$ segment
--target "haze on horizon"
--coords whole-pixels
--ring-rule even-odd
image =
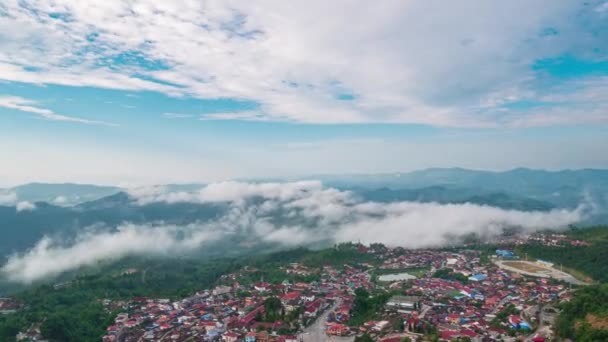
[[[294,2],[270,1],[108,1],[92,3],[64,0],[4,1],[0,10],[0,187],[32,182],[70,182],[121,185],[173,183],[335,174],[402,172],[433,167],[459,167],[500,171],[520,167],[552,169],[608,168],[608,4],[605,0],[583,1],[522,0],[508,1],[383,1],[382,6],[368,1],[298,1]]]

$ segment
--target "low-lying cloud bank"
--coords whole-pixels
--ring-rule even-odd
[[[17,197],[16,193],[11,191],[7,190],[0,189],[0,205],[12,205],[17,201]]]
[[[353,193],[323,186],[319,181],[285,183],[260,183],[224,182],[207,185],[196,192],[172,192],[163,187],[133,189],[129,193],[135,203],[139,205],[162,202],[171,203],[224,203],[229,208],[222,216],[211,221],[178,226],[161,224],[140,225],[124,224],[112,230],[92,230],[75,238],[71,244],[66,245],[46,237],[27,253],[12,255],[0,271],[10,280],[27,283],[101,261],[121,258],[130,255],[164,254],[168,255],[196,250],[208,242],[231,236],[259,243],[269,243],[291,246],[338,242],[359,241],[364,243],[379,242],[389,245],[415,248],[440,246],[455,242],[453,237],[471,233],[492,238],[506,227],[518,227],[527,233],[539,229],[560,229],[584,219],[587,209],[584,205],[574,210],[555,210],[547,212],[525,212],[471,204],[448,204],[407,202],[381,203],[365,201]]]
[[[0,189],[0,205],[5,206],[14,206],[17,212],[26,211],[30,211],[36,209],[35,204],[28,201],[19,201],[17,194],[13,191]]]
[[[54,276],[66,271],[75,269],[104,260],[115,260],[131,255],[156,254],[176,254],[190,251],[201,246],[204,242],[214,240],[218,235],[212,229],[201,224],[195,224],[183,226],[160,225],[144,226],[126,224],[118,227],[115,231],[91,232],[84,233],[76,238],[71,245],[64,245],[47,237],[38,242],[34,248],[24,254],[11,256],[6,264],[2,267],[2,271],[10,281],[29,283],[45,277]]]

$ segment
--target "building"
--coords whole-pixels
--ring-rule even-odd
[[[329,335],[344,336],[348,334],[349,330],[347,326],[343,324],[337,323],[336,323],[329,325],[327,328],[327,334]]]
[[[225,342],[237,342],[240,336],[237,334],[233,332],[227,332],[222,335],[222,340]]]
[[[389,307],[406,310],[414,310],[417,306],[421,298],[417,296],[393,296],[387,301],[386,305]]]
[[[496,251],[496,255],[503,258],[514,258],[515,256],[514,252],[509,250],[497,249]]]
[[[245,337],[245,342],[256,342],[256,338],[257,336],[256,332],[249,332]]]
[[[232,288],[228,286],[217,286],[214,290],[213,288],[212,294],[216,296],[219,295],[227,294],[227,293],[231,292]]]
[[[525,321],[522,317],[514,315],[511,315],[508,320],[511,325],[513,329],[531,329],[530,325]]]
[[[468,279],[472,281],[479,282],[487,279],[487,275],[483,274],[475,274],[477,275],[470,276]]]

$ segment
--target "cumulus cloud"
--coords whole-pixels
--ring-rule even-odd
[[[547,82],[531,68],[536,61],[563,55],[586,57],[596,54],[597,47],[605,46],[605,4],[590,6],[581,1],[526,0],[449,2],[441,1],[385,1],[381,6],[371,1],[291,1],[288,7],[283,1],[134,1],[106,0],[102,5],[63,0],[40,0],[31,4],[16,0],[4,0],[0,21],[0,78],[12,81],[162,92],[174,96],[245,99],[259,104],[259,111],[233,112],[204,115],[203,119],[238,120],[287,120],[318,123],[401,122],[447,126],[484,126],[527,125],[527,118],[534,125],[556,124],[550,117],[535,118],[542,113],[508,109],[502,105],[513,102],[535,100],[558,89],[544,89]],[[568,118],[558,118],[557,124],[570,117],[581,122],[604,120],[587,107],[570,106]],[[565,82],[555,86],[572,93],[586,90]],[[593,104],[595,111],[605,108],[602,101]]]
[[[147,226],[127,224],[120,225],[116,230],[92,231],[78,236],[68,245],[46,237],[28,252],[12,256],[1,271],[12,281],[28,282],[94,263],[100,260],[113,260],[129,255],[156,254],[170,254],[194,251],[205,242],[230,237],[237,240],[280,247],[304,245],[327,245],[338,242],[360,241],[365,243],[380,242],[388,245],[416,248],[441,246],[456,242],[460,236],[472,233],[488,238],[496,236],[506,227],[517,227],[528,233],[540,229],[560,229],[584,219],[588,209],[583,205],[573,210],[554,210],[545,212],[508,210],[475,204],[449,204],[406,202],[381,203],[368,201],[351,192],[328,187],[317,181],[299,181],[301,182],[273,183],[222,182],[209,184],[196,191],[187,192],[171,191],[166,187],[133,188],[128,192],[136,205],[188,202],[197,204],[222,203],[226,209],[218,212],[218,216],[206,221],[183,225],[156,224]]]

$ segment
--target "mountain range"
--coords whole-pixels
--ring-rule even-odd
[[[608,208],[608,170],[591,170],[544,171],[519,168],[504,172],[481,171],[453,168],[449,169],[429,169],[407,173],[360,175],[322,175],[309,178],[319,179],[327,186],[350,191],[366,201],[385,203],[405,201],[414,202],[470,203],[523,211],[546,211],[558,208],[573,209],[585,203],[592,208],[592,214],[585,224],[608,222],[608,216],[603,208]],[[14,194],[14,203],[0,205],[0,229],[3,237],[0,241],[0,257],[30,248],[44,236],[78,234],[83,228],[101,224],[105,226],[115,226],[125,222],[140,224],[159,222],[178,225],[217,219],[225,215],[229,207],[222,203],[159,202],[143,204],[137,202],[124,188],[83,184],[54,184],[33,183],[0,190],[0,194]],[[201,184],[166,185],[171,191],[194,192],[201,188]],[[36,209],[19,210],[18,202],[29,201]]]

